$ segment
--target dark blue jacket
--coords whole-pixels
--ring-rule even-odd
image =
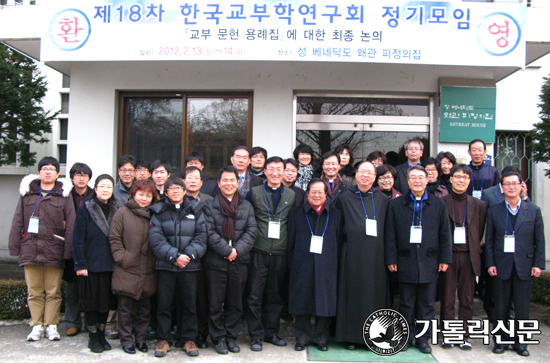
[[[109,229],[112,218],[119,206],[114,200],[107,220],[99,206],[93,199],[87,201],[83,206],[78,209],[74,226],[72,243],[73,247],[73,251],[74,267],[75,271],[79,270],[86,269],[90,272],[98,273],[103,272],[113,271],[114,267],[114,262],[109,241]]]
[[[203,212],[204,202],[192,203],[185,197],[180,209],[178,209],[167,199],[150,207],[152,214],[149,235],[149,242],[157,258],[156,269],[176,272],[187,271],[197,271],[201,269],[200,258],[205,254],[207,239],[207,231],[205,217]],[[183,269],[173,265],[181,254],[189,256],[191,260]]]
[[[500,175],[498,170],[494,167],[490,165],[483,164],[479,166],[475,166],[470,163],[469,165],[472,170],[472,178],[467,190],[467,195],[472,195],[474,190],[483,190],[499,184],[500,182]]]

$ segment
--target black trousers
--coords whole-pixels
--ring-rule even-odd
[[[422,330],[424,324],[416,324],[414,320],[430,320],[434,318],[435,310],[435,300],[438,282],[436,281],[429,283],[407,283],[399,282],[400,294],[400,302],[399,311],[405,318],[409,326],[410,331],[409,340],[409,344]],[[416,338],[416,343],[428,343],[431,336],[431,322],[430,327],[423,336]]]
[[[181,319],[177,323],[178,327],[181,327],[181,338],[183,343],[195,339],[198,333],[196,309],[196,303],[197,271],[176,272],[159,270],[158,279],[158,304],[157,317],[158,329],[157,336],[158,340],[165,340],[172,344],[172,340],[170,335],[172,316],[172,305],[175,295],[175,290],[178,290],[180,301],[175,303],[182,307]]]
[[[196,304],[197,310],[198,332],[199,337],[206,341],[209,331],[208,319],[209,309],[207,283],[205,274],[206,274],[205,270],[202,270],[197,273],[197,300]]]
[[[211,338],[213,342],[225,337],[227,338],[236,339],[241,329],[241,318],[243,311],[242,305],[244,292],[247,279],[248,266],[246,264],[234,263],[230,263],[228,271],[224,271],[208,269],[205,270],[209,304],[209,314],[208,325]]]
[[[478,284],[481,291],[482,291],[483,307],[487,315],[490,320],[494,318],[494,313],[495,303],[493,297],[494,286],[493,288],[494,278],[488,272],[488,266],[485,265],[485,250],[483,250],[480,256],[482,266]]]
[[[533,278],[526,280],[520,280],[514,264],[510,278],[506,280],[499,279],[497,275],[493,282],[494,292],[494,296],[500,297],[495,300],[495,308],[494,312],[495,322],[499,320],[508,321],[511,304],[513,301],[515,314],[515,327],[514,331],[517,331],[519,327],[518,320],[524,320],[529,319],[529,311],[533,282]],[[510,338],[510,335],[500,330],[493,335],[493,338],[500,336],[502,341],[514,341],[513,347],[516,349],[525,349],[527,344],[519,344],[519,338],[516,333],[515,338]],[[508,346],[505,342],[503,345]]]
[[[294,328],[296,340],[296,343],[306,345],[312,336],[316,345],[326,345],[330,334],[331,324],[333,320],[333,317],[326,317],[307,315],[296,315]],[[313,316],[315,319],[315,326],[314,330],[312,329],[311,320]]]
[[[127,296],[117,295],[118,301],[118,330],[120,337],[120,341],[122,346],[134,345],[134,340],[132,332],[132,327],[135,327],[135,343],[145,343],[146,339],[147,329],[149,325],[151,316],[151,299],[147,297],[142,297],[141,299],[137,300]]]
[[[282,292],[284,288],[284,280],[287,263],[286,255],[269,255],[251,252],[251,259],[248,272],[247,293],[247,316],[249,333],[251,340],[262,340],[268,337],[278,334],[280,327],[280,318],[284,303],[282,296]],[[262,307],[266,310],[262,313]]]

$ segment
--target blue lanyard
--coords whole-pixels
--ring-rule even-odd
[[[123,197],[122,196],[119,185],[117,183],[116,187],[117,185],[118,192],[123,205],[124,206],[125,206],[125,202]]]
[[[506,222],[505,235],[508,235],[508,229],[507,231],[508,225],[508,216],[510,213],[510,212],[506,206]],[[516,223],[514,223],[512,234],[515,235],[515,229],[517,222],[517,217],[516,219]],[[516,213],[516,217],[518,216],[520,211],[521,205],[521,203],[518,208],[518,212]]]
[[[464,218],[463,222],[462,227],[465,227],[467,212],[467,205],[466,207],[464,217]],[[458,225],[457,227],[459,227]],[[455,223],[456,225],[456,222]]]
[[[40,186],[40,193],[36,203],[35,204],[33,211],[31,215],[31,217],[33,217],[36,210],[37,206],[41,199],[42,197],[42,200],[45,196],[43,198],[42,193],[42,189]],[[50,193],[48,192],[47,194],[46,192],[46,196]]]
[[[328,226],[330,214],[328,210],[327,211],[327,219],[325,227],[323,233],[321,237],[323,237],[325,233]],[[313,237],[314,234],[310,224],[310,222],[306,211],[304,210],[310,231]]]
[[[363,201],[362,194],[361,190],[359,190],[359,193],[361,200],[363,208],[366,218],[367,220],[368,218],[368,217],[365,206]],[[370,189],[372,202],[373,208],[373,210],[374,218],[372,219],[376,220],[375,210],[375,206],[373,197],[373,193],[372,188]]]
[[[265,198],[269,221],[271,221],[269,206],[267,196],[265,186],[265,182],[263,185],[263,189]],[[279,222],[279,224],[282,218],[282,214],[284,207],[284,201],[286,198],[286,187],[283,187],[284,191],[284,193],[282,201],[283,205],[282,204],[280,215]],[[274,214],[276,211],[277,206],[274,206]]]
[[[419,226],[421,226],[422,220],[422,207],[423,209],[422,197],[419,202],[420,202],[420,215]],[[415,204],[415,206],[413,208],[413,214],[412,225],[414,226],[415,217],[416,209],[416,200],[413,200]]]

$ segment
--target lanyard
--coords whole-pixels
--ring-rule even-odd
[[[420,215],[419,226],[421,226],[422,222],[422,211],[423,205],[422,200],[421,198],[419,202],[420,204]],[[412,225],[414,226],[415,217],[416,209],[416,200],[413,200],[415,204],[415,206],[413,208],[413,214]]]
[[[124,206],[125,206],[125,202],[123,197],[122,196],[120,188],[118,184],[115,186],[117,186],[118,192],[123,205]]]
[[[506,222],[505,235],[508,235],[508,229],[507,231],[508,225],[508,216],[510,213],[510,212],[507,207],[506,210]],[[517,222],[517,217],[516,219],[516,223],[514,223],[513,230],[512,229],[512,234],[515,235],[515,229]],[[518,208],[518,212],[516,213],[516,217],[519,215],[520,210],[521,206],[521,203]]]
[[[330,214],[330,213],[327,209],[327,219],[325,227],[323,233],[321,237],[323,237],[325,233],[328,226]],[[312,235],[314,235],[307,213],[306,211],[305,213],[307,222]]]
[[[467,214],[467,205],[466,207],[464,217],[463,223],[461,227],[465,227],[466,218]],[[459,227],[458,225],[457,227]],[[455,223],[456,225],[456,222]]]
[[[374,213],[373,219],[376,219],[375,210],[375,206],[373,197],[373,193],[372,188],[370,189],[372,202],[373,208],[373,215]],[[359,193],[361,200],[364,212],[365,212],[366,219],[368,219],[368,217],[365,206],[363,201],[362,194],[361,190],[359,190]]]
[[[497,205],[499,201],[498,202],[499,197],[498,199],[498,194],[497,189],[501,188],[500,185],[500,184],[496,186],[495,187],[495,196],[496,200],[495,198]]]
[[[42,189],[40,186],[40,193],[36,203],[35,204],[33,211],[31,215],[31,217],[33,217],[36,210],[37,206],[41,199],[42,197],[42,200],[45,196],[43,198],[42,193]],[[50,193],[48,192],[47,194],[46,192],[46,196]]]
[[[269,221],[271,221],[269,206],[267,196],[265,186],[265,182],[263,185],[263,189],[265,198]],[[279,224],[282,218],[282,213],[284,208],[284,204],[283,204],[281,208],[280,216],[279,220]],[[286,198],[286,187],[283,187],[284,191],[284,193],[282,201],[284,203],[284,201]],[[277,206],[274,206],[274,213],[275,213]]]

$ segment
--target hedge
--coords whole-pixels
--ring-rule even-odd
[[[27,298],[27,289],[25,281],[17,280],[0,280],[0,320],[19,320],[30,319],[30,310],[28,309]],[[62,294],[63,302],[62,300],[61,310],[64,311],[65,284],[62,282]]]

